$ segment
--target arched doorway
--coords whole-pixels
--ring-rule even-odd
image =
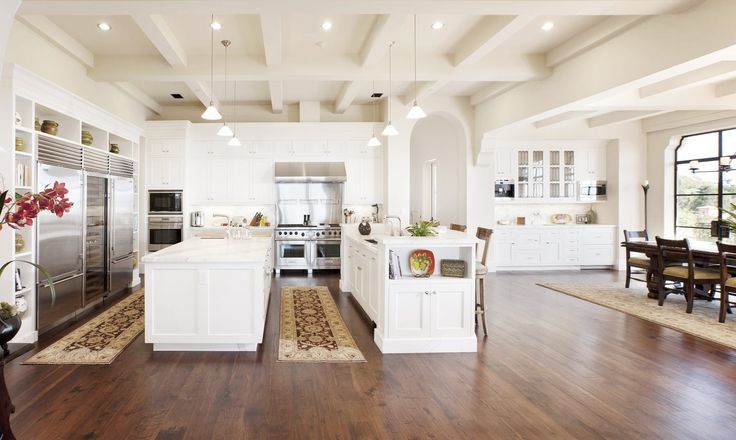
[[[414,125],[410,140],[410,209],[412,222],[422,219],[434,219],[445,225],[452,223],[466,223],[466,205],[467,141],[462,125],[454,116],[441,113],[432,113]]]

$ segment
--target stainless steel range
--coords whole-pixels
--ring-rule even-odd
[[[275,228],[274,236],[276,251],[276,257],[275,270],[278,275],[282,269],[305,270],[311,275],[313,270],[340,269],[340,252],[341,230],[338,224],[328,224],[303,226],[303,224],[280,224]]]

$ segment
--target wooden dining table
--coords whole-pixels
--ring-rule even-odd
[[[648,293],[648,297],[654,299],[658,299],[659,267],[658,255],[659,251],[655,241],[633,241],[629,242],[622,242],[620,246],[634,253],[644,254],[649,260],[649,267],[646,274]],[[690,245],[694,262],[697,264],[707,265],[720,263],[720,257],[717,246],[714,242],[698,241],[690,241]]]

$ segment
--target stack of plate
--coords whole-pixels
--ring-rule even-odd
[[[15,150],[18,151],[24,151],[25,149],[25,140],[21,137],[16,137],[15,140]]]
[[[82,140],[81,141],[82,144],[87,146],[91,146],[93,142],[93,138],[92,134],[88,131],[86,130],[82,130],[81,135]]]

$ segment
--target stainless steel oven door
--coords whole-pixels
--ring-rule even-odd
[[[311,260],[313,242],[309,241],[276,241],[276,269],[302,269],[311,270],[310,260]]]
[[[149,217],[148,236],[148,250],[152,252],[163,249],[167,247],[178,243],[182,241],[183,229],[183,219],[180,217]]]
[[[340,252],[341,244],[340,240],[316,240],[314,248],[313,264],[315,269],[340,269],[340,261],[341,257]]]

